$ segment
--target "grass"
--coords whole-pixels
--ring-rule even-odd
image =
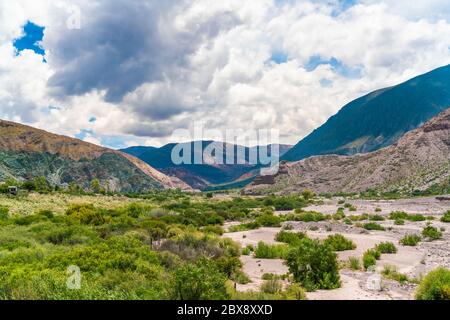
[[[440,221],[446,223],[450,223],[450,210],[446,212],[445,212],[443,216],[441,217]]]
[[[406,234],[400,241],[400,243],[405,246],[416,246],[421,240],[421,236],[416,234]]]
[[[435,227],[428,225],[422,231],[422,236],[426,239],[430,241],[432,241],[437,240],[442,238],[442,232]]]
[[[363,225],[364,229],[368,230],[383,231],[386,229],[382,226],[374,222],[368,222],[370,223],[366,223]]]
[[[343,235],[339,234],[334,234],[336,235],[331,235],[327,237],[324,241],[324,244],[329,246],[331,247],[333,251],[341,251],[352,250],[356,249],[356,244],[352,241],[344,237]]]
[[[399,273],[396,267],[396,266],[389,265],[385,265],[383,270],[382,273],[383,276],[388,279],[394,280],[402,284],[407,283],[405,282],[410,282],[409,278],[405,275],[401,273]]]
[[[376,248],[380,253],[385,254],[393,254],[397,253],[397,249],[393,242],[382,242],[376,246]]]
[[[288,245],[283,244],[279,244],[273,245],[267,244],[261,241],[258,244],[255,248],[254,251],[255,258],[262,259],[283,259],[286,255],[289,249]]]

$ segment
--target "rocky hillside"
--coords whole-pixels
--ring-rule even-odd
[[[284,156],[282,160],[293,161],[298,161],[311,156],[332,154],[345,155],[371,152],[390,145],[399,139],[405,133],[418,127],[450,106],[450,65],[437,69],[396,86],[376,91],[349,103],[323,125],[301,141]]]
[[[178,179],[169,177],[156,170],[137,158],[127,154],[98,146],[75,139],[58,135],[16,123],[0,120],[0,181],[10,178],[21,180],[33,179],[34,177],[45,176],[50,183],[61,186],[74,182],[87,189],[93,179],[99,179],[102,186],[108,190],[125,192],[138,191],[144,191],[150,189],[180,188],[188,190],[192,189]]]
[[[393,145],[371,153],[348,156],[339,156],[335,155],[311,157],[294,163],[283,162],[277,175],[273,176],[259,177],[243,191],[247,194],[259,194],[273,192],[290,193],[299,192],[306,188],[311,189],[319,193],[327,192],[331,193],[344,192],[363,192],[370,189],[384,191],[399,191],[410,192],[416,190],[424,190],[434,185],[448,184],[450,180],[450,108],[420,127],[407,133]]]
[[[198,150],[195,149],[194,142],[189,142],[182,145],[191,146],[185,150],[191,150],[191,163],[194,163],[194,158],[204,158],[203,164],[185,164],[177,165],[172,162],[172,151],[176,144],[169,144],[160,148],[139,146],[121,150],[136,157],[137,157],[151,166],[166,174],[180,179],[194,188],[203,190],[215,187],[223,188],[239,186],[239,183],[244,181],[251,182],[248,180],[256,176],[258,172],[259,164],[251,164],[249,160],[251,154],[258,154],[260,147],[244,148],[245,152],[244,156],[238,159],[238,154],[236,145],[212,141],[201,141],[202,148]],[[215,146],[217,150],[223,150],[223,153],[214,157],[203,157],[204,150]],[[233,164],[226,164],[226,152],[234,150]],[[279,145],[280,156],[284,155],[292,146],[287,145]],[[270,145],[268,149],[268,154],[271,154],[272,147]],[[195,154],[200,150],[200,154]],[[220,158],[220,162],[215,160]]]

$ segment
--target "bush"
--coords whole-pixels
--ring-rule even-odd
[[[4,220],[8,219],[9,215],[9,208],[4,206],[1,206],[0,204],[0,220]]]
[[[386,219],[383,216],[379,215],[370,215],[369,218],[370,221],[383,221]]]
[[[376,265],[377,258],[376,257],[376,250],[369,250],[365,252],[363,256],[363,265],[366,270]]]
[[[352,241],[344,237],[343,235],[339,234],[334,234],[336,235],[331,235],[326,238],[324,242],[324,244],[329,246],[331,247],[333,251],[338,251],[353,250],[357,247],[356,246]]]
[[[416,300],[450,300],[450,270],[442,267],[430,272],[421,282],[416,292]]]
[[[395,245],[391,242],[382,242],[376,246],[376,250],[382,253],[383,254],[395,254],[397,251],[397,249]]]
[[[441,221],[446,223],[450,223],[450,210],[448,211],[445,213],[444,214],[442,218],[441,216]]]
[[[422,238],[418,235],[414,234],[406,234],[400,241],[400,243],[405,246],[416,246],[419,242],[421,239]]]
[[[406,212],[400,211],[394,211],[389,214],[389,219],[392,220],[406,220],[408,218],[408,214]]]
[[[265,281],[263,284],[262,284],[260,289],[262,293],[275,294],[280,293],[282,290],[282,284],[279,280],[273,279]]]
[[[442,232],[437,229],[437,228],[430,225],[428,226],[426,226],[422,231],[422,236],[430,241],[437,240],[442,238]]]
[[[340,283],[339,268],[336,255],[329,246],[323,244],[316,240],[306,238],[301,240],[298,246],[289,250],[286,257],[286,263],[290,271],[293,275],[295,281],[302,285],[306,290],[311,291],[322,289],[334,289],[340,287]]]
[[[306,237],[306,234],[304,233],[299,232],[299,233],[283,231],[283,230],[276,235],[275,239],[276,241],[286,243],[293,246],[298,244],[302,239]]]
[[[297,213],[291,216],[292,215],[289,215],[285,218],[290,219],[291,219],[295,221],[312,222],[317,222],[321,221],[326,220],[326,218],[322,213],[316,212],[297,212]]]
[[[420,214],[416,214],[414,215],[409,215],[407,218],[407,220],[415,222],[418,222],[427,220],[426,217]]]
[[[66,215],[82,224],[100,225],[105,223],[105,219],[103,216],[101,211],[97,209],[91,204],[71,204],[66,211]]]
[[[387,265],[383,268],[382,275],[388,279],[391,279],[397,281],[401,283],[404,283],[410,280],[408,278],[406,275],[399,273],[396,267],[395,266]]]
[[[282,221],[281,218],[274,215],[266,214],[264,214],[256,218],[256,223],[257,223],[262,226],[267,227],[279,227]]]
[[[264,259],[282,259],[285,257],[288,250],[288,246],[284,245],[273,245],[267,244],[261,241],[262,242],[259,242],[254,251],[255,255],[255,258]]]
[[[405,223],[406,222],[402,219],[396,219],[394,222],[395,225],[404,225]]]
[[[229,297],[225,287],[226,278],[217,268],[213,262],[205,258],[203,258],[194,263],[188,263],[176,270],[172,281],[171,290],[171,298],[177,300],[221,300],[226,299]]]
[[[363,225],[364,229],[369,230],[384,231],[385,229],[384,227],[374,222],[369,222],[371,223],[367,223]]]
[[[349,268],[356,271],[361,269],[360,259],[359,259],[356,257],[349,257],[348,262]]]
[[[228,231],[233,233],[234,232],[239,232],[257,229],[261,227],[261,226],[259,223],[255,222],[248,222],[250,223],[246,223],[238,225],[234,225],[230,227],[229,227]]]

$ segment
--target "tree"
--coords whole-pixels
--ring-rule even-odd
[[[206,258],[202,258],[194,263],[188,263],[176,270],[171,287],[172,293],[172,299],[183,300],[223,300],[229,298],[225,284],[227,279],[224,274],[219,271],[214,262]]]
[[[290,271],[293,275],[296,282],[300,283],[303,287],[309,291],[313,291],[319,289],[332,289],[339,288],[340,286],[339,268],[336,255],[329,246],[322,244],[317,240],[313,240],[309,238],[304,238],[299,242],[298,246],[289,250],[286,257],[287,265]]]

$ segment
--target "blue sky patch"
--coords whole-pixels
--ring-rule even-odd
[[[41,47],[40,43],[43,39],[44,33],[45,28],[37,25],[32,22],[28,21],[23,28],[23,36],[15,40],[14,40],[13,44],[17,51],[17,55],[19,55],[21,51],[28,49],[33,51],[37,54],[44,56],[46,51]]]
[[[279,64],[286,63],[288,60],[288,55],[282,52],[274,52],[270,60],[271,61],[276,62],[274,63]]]
[[[346,65],[339,60],[333,57],[327,60],[318,55],[315,55],[310,58],[309,62],[305,65],[305,69],[309,72],[314,71],[318,66],[327,64],[332,66],[333,71],[346,78],[354,79],[357,78],[361,78],[362,74],[362,66],[351,67]]]

